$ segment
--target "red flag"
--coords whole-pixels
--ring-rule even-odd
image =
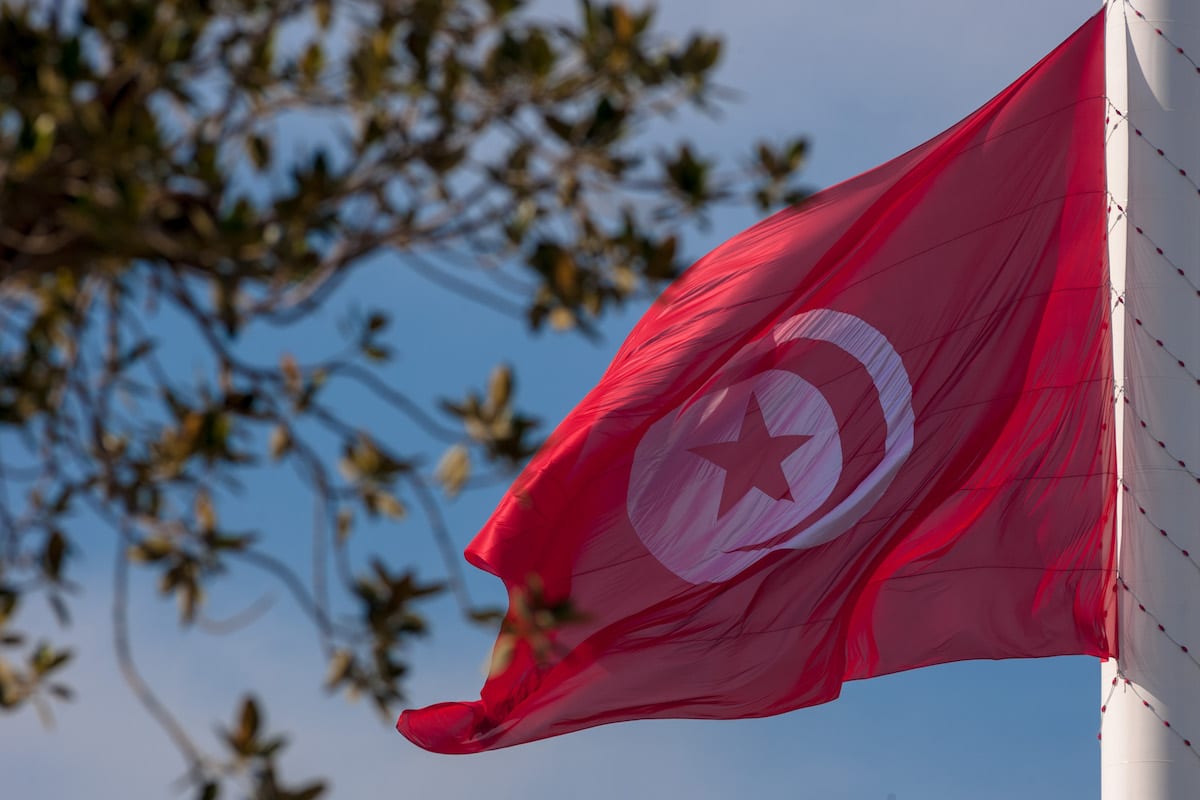
[[[731,718],[769,715],[834,699],[843,681],[962,659],[1114,654],[1112,603],[1115,473],[1105,229],[1103,19],[1099,15],[998,97],[935,140],[746,231],[695,264],[641,320],[598,385],[566,419],[466,551],[468,560],[506,582],[516,623],[525,589],[536,576],[549,604],[569,598],[588,618],[556,630],[547,649],[521,642],[507,668],[487,679],[479,700],[404,712],[399,731],[424,749],[473,753],[637,717]]]

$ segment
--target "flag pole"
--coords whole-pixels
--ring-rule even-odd
[[[1106,56],[1107,92],[1110,100],[1107,157],[1110,204],[1110,259],[1114,297],[1113,330],[1117,391],[1117,452],[1121,499],[1118,512],[1120,659],[1102,665],[1102,800],[1193,800],[1200,795],[1200,478],[1200,210],[1200,3],[1195,0],[1112,0],[1109,4]]]

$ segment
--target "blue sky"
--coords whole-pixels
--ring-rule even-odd
[[[444,758],[413,748],[368,709],[318,692],[324,670],[310,632],[280,598],[274,610],[248,632],[230,637],[135,634],[135,647],[148,674],[201,740],[210,741],[214,723],[228,721],[243,688],[254,687],[267,697],[268,725],[293,731],[289,774],[331,776],[338,798],[399,796],[448,798],[779,797],[824,800],[989,800],[1071,798],[1099,795],[1099,669],[1093,658],[948,665],[849,685],[838,702],[769,719],[728,722],[645,722],[611,726],[481,756]],[[706,148],[740,159],[753,139],[806,133],[813,144],[807,183],[822,187],[852,176],[933,136],[982,104],[1044,55],[1096,10],[1096,2],[934,0],[837,2],[809,0],[667,0],[661,4],[663,28],[683,34],[692,27],[724,33],[727,49],[720,80],[740,95],[717,122],[687,119],[664,125],[663,137],[685,133]],[[107,550],[95,545],[79,568],[86,584],[71,637],[83,655],[70,674],[82,699],[59,709],[57,728],[46,733],[30,712],[0,721],[0,768],[11,800],[115,796],[132,800],[167,797],[182,762],[117,677],[108,640]],[[641,309],[619,313],[606,320],[604,342],[592,345],[577,337],[526,336],[505,319],[472,310],[467,325],[449,322],[463,301],[381,262],[367,269],[337,298],[338,308],[357,300],[388,306],[400,332],[422,331],[402,346],[394,377],[417,376],[420,397],[462,394],[499,361],[512,358],[520,372],[519,398],[537,397],[534,410],[550,423],[560,419],[597,379]],[[448,603],[435,606],[435,634],[414,651],[415,675],[409,687],[413,704],[477,697],[491,635],[463,627]],[[227,511],[238,523],[266,526],[286,549],[290,535],[307,541],[308,511],[284,490],[294,484],[265,480]],[[439,567],[420,519],[364,532],[363,545],[435,572]],[[449,520],[458,546],[465,545],[499,498],[499,490],[475,493],[451,507]],[[144,580],[135,593],[135,630],[161,629],[174,615]],[[751,214],[716,214],[709,232],[690,240],[694,257],[754,221]],[[251,575],[234,575],[214,611],[230,611],[265,590]],[[503,599],[497,580],[473,573],[469,589],[481,603]],[[254,347],[269,359],[290,343],[263,340]],[[557,14],[571,8],[568,0],[553,0],[541,6]],[[382,408],[363,406],[362,415],[386,414]]]

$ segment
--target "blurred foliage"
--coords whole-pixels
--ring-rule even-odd
[[[17,614],[28,597],[44,595],[62,625],[70,619],[68,567],[90,520],[102,520],[118,539],[113,608],[113,644],[126,680],[184,755],[189,783],[201,799],[239,791],[253,798],[316,798],[326,791],[321,782],[293,786],[276,775],[284,739],[263,735],[257,700],[244,701],[224,754],[203,752],[139,673],[129,645],[126,593],[131,569],[155,574],[161,595],[175,599],[181,626],[201,625],[215,578],[234,569],[258,569],[282,585],[312,621],[328,663],[327,688],[367,697],[389,717],[402,697],[406,644],[427,630],[420,603],[452,590],[469,620],[502,628],[494,670],[521,641],[541,654],[553,648],[554,628],[579,617],[567,602],[544,603],[534,577],[506,615],[473,607],[440,508],[464,490],[505,480],[537,449],[537,421],[516,408],[513,371],[498,366],[482,390],[426,410],[386,370],[395,348],[422,340],[423,331],[394,330],[385,310],[363,312],[343,326],[344,347],[320,361],[283,352],[274,364],[248,359],[245,344],[263,331],[311,323],[355,267],[381,257],[461,295],[465,325],[475,303],[530,327],[594,333],[594,321],[611,307],[652,294],[680,271],[681,235],[719,202],[748,203],[763,210],[802,199],[794,179],[805,158],[805,141],[756,144],[745,163],[728,168],[686,142],[651,153],[642,136],[659,118],[687,108],[713,113],[722,99],[713,79],[722,42],[701,33],[673,42],[655,27],[654,10],[583,0],[570,21],[547,21],[519,0],[0,0],[0,710],[33,706],[49,718],[51,699],[70,699],[68,652],[22,630]],[[307,582],[261,544],[261,532],[227,529],[219,512],[248,470],[291,467],[314,508],[313,577]],[[445,579],[430,582],[371,557],[362,570],[347,553],[359,518],[406,520],[413,506],[447,558]],[[162,338],[164,323],[186,326],[209,366],[198,375],[182,376]],[[412,425],[368,428],[351,413],[357,395],[385,403]],[[288,136],[298,127],[325,134],[305,149]]]

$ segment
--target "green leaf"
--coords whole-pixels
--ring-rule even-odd
[[[154,563],[162,560],[175,553],[177,548],[174,542],[161,536],[151,536],[127,548],[127,558],[136,563]]]
[[[51,581],[56,582],[61,581],[63,563],[69,551],[69,544],[60,530],[53,530],[47,540],[41,556],[41,565],[43,572]]]
[[[327,29],[331,23],[332,17],[332,0],[315,0],[314,9],[318,24],[323,29]]]
[[[257,168],[261,170],[265,169],[270,165],[271,159],[271,146],[269,141],[264,137],[260,135],[251,135],[246,141],[250,156],[252,161]]]
[[[366,330],[371,333],[376,333],[381,331],[387,327],[390,322],[390,318],[387,314],[377,311],[372,313],[367,317]]]
[[[2,627],[11,619],[19,605],[20,599],[20,595],[15,591],[0,584],[0,627]]]
[[[324,794],[326,790],[326,786],[324,782],[320,781],[315,781],[300,789],[282,794],[281,800],[314,800]]]
[[[48,601],[52,611],[59,625],[66,626],[70,624],[71,616],[63,596],[57,592],[53,592],[48,595]]]
[[[524,4],[525,0],[486,0],[487,3],[493,15],[498,18],[506,16],[517,9]]]
[[[369,360],[379,363],[388,361],[393,354],[389,348],[371,343],[367,343],[362,348],[362,352]]]
[[[505,617],[505,610],[498,608],[481,608],[479,609],[472,609],[469,614],[469,618],[474,622],[483,625],[493,625],[502,622]]]
[[[354,516],[352,511],[347,508],[341,508],[337,514],[335,528],[335,532],[336,540],[339,545],[345,543],[349,538],[353,530]]]
[[[307,47],[302,57],[299,65],[301,74],[307,82],[314,83],[318,80],[325,65],[325,57],[324,50],[318,42],[312,42]]]
[[[260,726],[260,716],[257,704],[253,698],[247,696],[243,701],[239,717],[237,735],[238,741],[251,742],[257,738]]]
[[[40,643],[30,657],[32,667],[38,676],[44,676],[58,669],[71,660],[73,653],[67,650],[56,651],[45,643]]]
[[[49,686],[47,690],[54,697],[59,700],[66,702],[72,701],[75,695],[74,691],[68,686],[56,683]]]

